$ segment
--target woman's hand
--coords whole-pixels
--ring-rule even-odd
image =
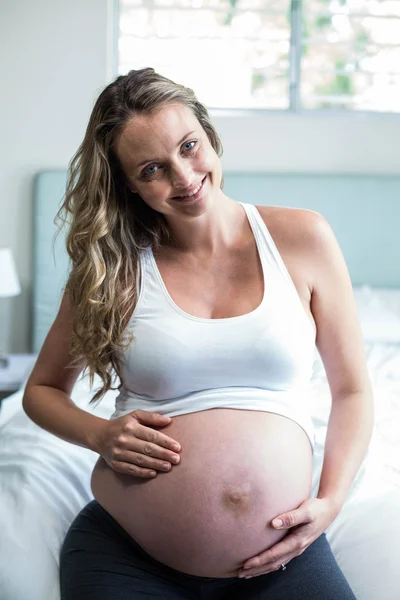
[[[141,410],[137,410],[116,419],[108,421],[102,430],[95,448],[111,468],[118,472],[148,479],[157,475],[157,471],[167,472],[172,468],[172,464],[178,464],[180,460],[179,452],[181,448],[177,442],[155,429],[163,427],[171,423],[171,418],[160,414]]]
[[[303,502],[298,509],[280,515],[272,520],[272,524],[275,529],[292,529],[289,533],[278,543],[256,557],[250,559],[244,563],[243,568],[238,573],[238,577],[252,577],[269,573],[280,569],[282,563],[287,564],[291,559],[300,555],[326,530],[336,517],[340,510],[333,501],[327,498],[322,499],[312,498]],[[284,523],[280,526],[275,526],[276,519],[281,519]]]

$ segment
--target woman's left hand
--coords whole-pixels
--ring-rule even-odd
[[[329,526],[340,512],[340,508],[330,499],[309,498],[305,501],[295,510],[280,515],[274,518],[272,522],[273,529],[293,529],[281,541],[264,552],[246,561],[243,566],[238,572],[238,577],[252,577],[262,575],[280,569],[282,562],[286,564],[292,559],[302,554]],[[278,518],[284,522],[280,527],[276,527],[275,522]]]

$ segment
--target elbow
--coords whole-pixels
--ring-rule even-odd
[[[33,387],[28,384],[25,387],[23,396],[22,401],[22,407],[25,413],[30,417],[29,411],[30,405],[31,388]]]
[[[35,398],[38,392],[42,386],[33,383],[28,380],[28,381],[25,387],[23,396],[22,401],[22,407],[25,413],[32,419],[32,407],[35,402]]]

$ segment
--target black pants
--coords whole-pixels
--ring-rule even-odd
[[[163,564],[148,555],[99,503],[93,500],[81,510],[68,531],[61,550],[60,567],[61,600],[141,600],[148,599],[187,600],[356,600],[354,595],[336,561],[324,533],[299,556],[291,560],[284,571],[280,570],[246,580],[237,577],[225,578],[215,578],[201,577],[182,573]]]

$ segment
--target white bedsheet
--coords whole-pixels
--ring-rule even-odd
[[[0,420],[0,600],[58,600],[58,554],[62,541],[71,522],[80,509],[91,499],[90,475],[98,455],[89,450],[67,443],[36,426],[22,410],[22,390],[3,402]],[[326,532],[333,551],[358,600],[398,600],[400,596],[400,571],[397,565],[400,557],[400,523],[398,516],[400,505],[400,345],[375,343],[366,345],[368,365],[374,389],[376,422],[371,445],[349,493],[342,511]],[[317,494],[323,458],[323,447],[331,402],[329,389],[321,362],[317,360],[314,366],[310,406],[317,435],[313,474],[313,497]],[[86,381],[79,381],[75,387],[71,398],[81,407],[107,419],[113,411],[116,392],[110,392],[95,411],[87,406],[90,393]]]

